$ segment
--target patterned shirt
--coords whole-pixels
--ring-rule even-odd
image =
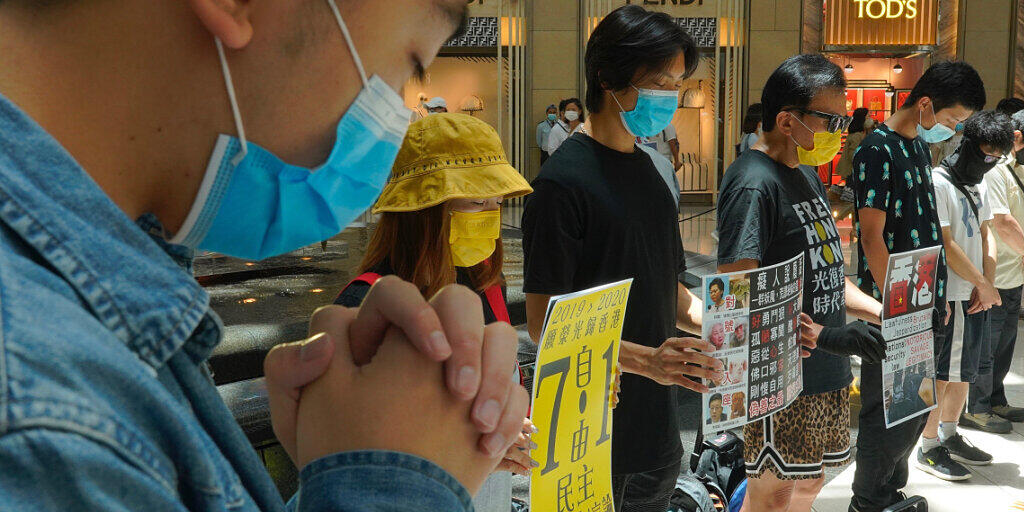
[[[859,259],[857,273],[857,283],[861,290],[881,301],[881,293],[872,275],[862,245],[858,211],[863,208],[873,208],[887,213],[883,234],[889,254],[942,245],[942,237],[931,172],[931,155],[928,145],[920,137],[909,139],[900,135],[883,123],[862,142],[855,154],[851,183],[855,194],[854,229],[858,242]],[[936,308],[943,309],[947,271],[944,251],[941,251],[937,273]]]

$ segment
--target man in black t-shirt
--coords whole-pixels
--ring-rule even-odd
[[[674,338],[676,326],[699,334],[702,303],[677,280],[686,269],[678,225],[678,205],[668,184],[649,153],[635,145],[636,137],[653,135],[666,127],[677,109],[679,87],[697,66],[697,52],[692,39],[667,15],[651,13],[636,5],[618,8],[603,19],[591,35],[586,51],[587,107],[591,113],[586,134],[574,134],[544,164],[526,204],[522,222],[525,259],[524,290],[527,295],[527,314],[531,338],[538,341],[549,297],[629,278],[634,278],[624,321],[619,361],[623,373],[619,403],[614,413],[612,448],[612,485],[616,511],[666,510],[680,470],[682,453],[676,416],[676,384],[702,393],[708,389],[698,379],[722,380],[721,362],[693,350],[712,351],[710,344],[695,338]]]
[[[851,185],[856,195],[855,226],[860,256],[856,281],[864,292],[881,298],[879,283],[883,280],[890,254],[943,245],[931,174],[931,156],[928,145],[948,140],[960,124],[985,105],[985,88],[976,71],[967,64],[947,62],[933,65],[925,72],[899,110],[864,139],[854,157]],[[882,369],[880,364],[863,363],[861,369],[861,391],[862,407],[859,419],[858,447],[851,510],[858,512],[878,512],[902,499],[901,489],[906,485],[908,477],[908,459],[926,423],[927,416],[921,416],[886,429],[882,393]],[[946,317],[945,289],[947,273],[945,254],[941,251],[936,278],[936,325]],[[939,467],[954,467],[945,449],[939,449],[930,460]]]
[[[845,78],[842,69],[821,55],[799,55],[785,60],[763,86],[763,136],[728,168],[723,179],[718,208],[718,271],[737,272],[784,262],[802,253],[804,257],[802,333],[810,350],[803,362],[803,392],[789,407],[744,427],[746,472],[748,476],[748,510],[808,510],[824,482],[823,467],[845,464],[849,457],[849,385],[852,379],[849,356],[854,355],[877,362],[884,358],[885,344],[878,330],[856,321],[846,325],[846,314],[878,323],[882,307],[845,278],[841,242],[824,187],[813,167],[831,161],[839,149],[839,137],[852,118],[845,116]]]

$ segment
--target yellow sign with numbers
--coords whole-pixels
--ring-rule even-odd
[[[530,490],[531,509],[548,512],[611,512],[613,508],[611,489],[612,393],[617,367],[619,344],[632,279],[553,298],[549,303],[537,359],[532,396],[532,420],[540,431],[532,437],[538,448],[532,451],[532,457],[540,465],[532,471]]]

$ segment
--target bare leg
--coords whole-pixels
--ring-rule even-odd
[[[748,478],[747,494],[741,512],[786,512],[793,495],[795,481],[778,479],[771,471],[766,471],[760,478]]]
[[[965,382],[952,382],[947,384],[941,407],[940,422],[958,422],[960,418],[969,393],[970,384]]]
[[[937,407],[930,412],[923,434],[924,438],[933,439],[937,438],[939,423],[942,416],[942,412],[944,408],[944,399],[949,382],[938,380],[936,382],[936,391],[937,395],[936,400]]]
[[[813,502],[825,484],[824,475],[814,479],[798,480],[795,483],[791,500],[787,512],[811,512]]]

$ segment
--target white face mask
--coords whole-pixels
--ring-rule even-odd
[[[566,111],[564,115],[565,115],[566,120],[573,122],[579,119],[579,112],[575,111]]]

